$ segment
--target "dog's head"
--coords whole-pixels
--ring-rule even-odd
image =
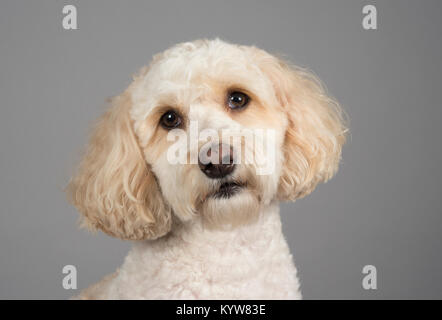
[[[219,40],[207,41],[203,40],[177,45],[154,57],[149,67],[142,69],[125,92],[112,100],[110,109],[97,123],[80,167],[68,187],[70,199],[83,215],[83,222],[87,226],[124,239],[152,239],[162,236],[170,230],[173,218],[183,221],[201,219],[211,226],[232,226],[252,221],[264,206],[275,200],[294,200],[310,193],[318,183],[327,181],[337,170],[346,131],[338,104],[328,96],[316,78],[306,71],[292,66],[260,49],[253,47],[232,45]]]

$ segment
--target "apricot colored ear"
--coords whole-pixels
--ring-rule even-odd
[[[347,129],[344,122],[341,108],[337,102],[328,95],[318,79],[311,73],[303,69],[290,66],[281,60],[277,60],[272,76],[277,96],[287,115],[288,122],[283,149],[285,158],[278,189],[281,200],[293,200],[304,196],[312,192],[318,183],[325,182],[336,173],[341,157],[342,146],[345,142]]]
[[[70,201],[82,214],[82,225],[92,230],[100,230],[112,236],[130,240],[155,239],[167,233],[171,227],[171,211],[165,203],[157,182],[148,165],[145,161],[138,144],[137,138],[134,133],[129,113],[131,102],[129,94],[125,93],[112,100],[110,109],[99,120],[94,129],[84,156],[76,174],[71,180],[68,186],[67,191]]]

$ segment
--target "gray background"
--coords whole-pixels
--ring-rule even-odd
[[[205,37],[220,37],[231,42],[256,45],[272,52],[284,53],[295,63],[313,69],[342,104],[351,119],[351,139],[344,149],[342,166],[337,176],[305,199],[282,206],[283,227],[298,266],[304,298],[369,299],[402,298],[442,298],[442,217],[441,174],[442,152],[441,59],[442,1],[424,1],[187,1],[1,1],[0,8],[0,153],[0,298],[66,298],[76,293],[62,289],[62,267],[69,263],[77,266],[79,290],[115,270],[121,263],[131,244],[99,234],[94,236],[76,228],[77,214],[68,204],[62,191],[78,158],[78,152],[85,143],[89,125],[103,110],[105,98],[121,93],[130,82],[131,75],[150,60],[151,56],[175,43]],[[363,5],[375,3],[378,10],[378,31],[366,31],[361,27]],[[79,30],[62,30],[63,4],[76,4],[78,11]],[[378,273],[378,291],[362,290],[362,267],[368,264],[376,265]]]

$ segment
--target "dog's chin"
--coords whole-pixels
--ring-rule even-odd
[[[208,196],[202,204],[201,212],[204,220],[207,224],[213,227],[232,227],[248,223],[254,220],[258,215],[260,206],[258,198],[254,192],[248,188],[246,184],[231,182],[227,182],[222,184],[213,192]]]

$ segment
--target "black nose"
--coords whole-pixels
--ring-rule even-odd
[[[202,172],[208,177],[213,179],[222,178],[228,175],[234,171],[235,167],[233,153],[233,149],[231,146],[224,144],[212,145],[209,149],[200,151],[199,162],[199,166]]]

